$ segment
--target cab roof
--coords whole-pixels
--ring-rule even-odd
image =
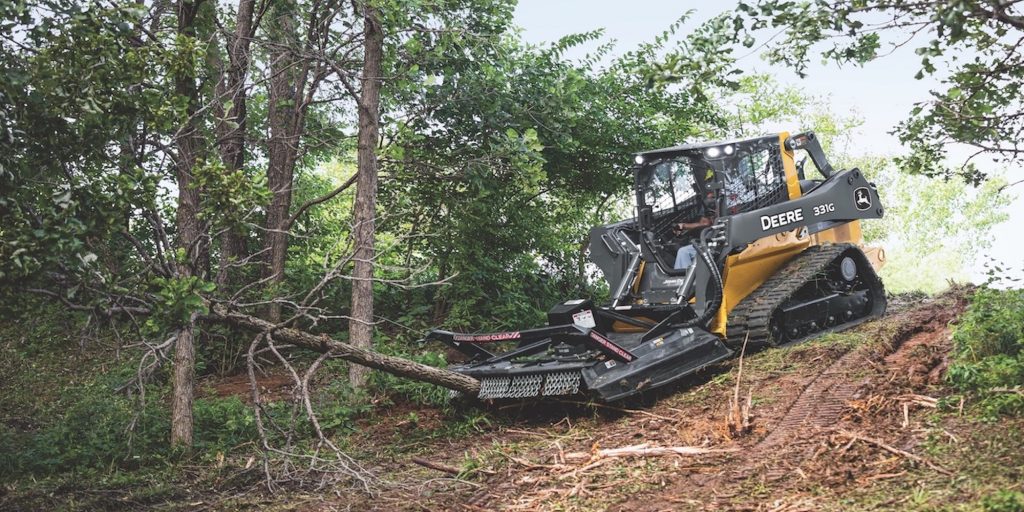
[[[767,141],[778,141],[779,133],[774,133],[752,138],[723,140],[719,141],[713,141],[685,144],[664,148],[645,151],[637,153],[638,156],[642,156],[646,158],[664,156],[687,152],[693,150],[704,149],[712,147],[730,145],[743,145],[763,143]]]

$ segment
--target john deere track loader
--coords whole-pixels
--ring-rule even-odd
[[[748,349],[794,342],[855,325],[885,312],[886,298],[876,271],[885,260],[882,249],[862,247],[860,220],[882,218],[883,212],[876,189],[858,169],[834,171],[812,132],[791,135],[785,132],[758,138],[677,146],[638,153],[635,158],[636,217],[590,230],[590,259],[601,269],[611,289],[610,303],[599,305],[584,299],[565,300],[548,311],[548,326],[511,332],[465,334],[433,329],[425,339],[441,341],[465,354],[469,360],[449,368],[481,380],[480,399],[517,398],[585,393],[608,402],[670,383],[735,354],[746,343]],[[808,180],[794,158],[797,151],[805,152],[824,179]],[[510,351],[498,354],[491,348],[502,342],[518,344]]]

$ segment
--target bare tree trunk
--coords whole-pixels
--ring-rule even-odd
[[[195,370],[195,346],[194,342],[195,328],[195,322],[191,322],[177,331],[175,344],[173,386],[171,435],[171,446],[191,447],[193,443],[193,413]]]
[[[294,169],[298,155],[303,123],[304,95],[308,73],[308,61],[302,61],[297,54],[300,49],[297,35],[298,25],[296,7],[291,2],[281,2],[275,5],[269,33],[272,40],[269,45],[270,65],[268,122],[270,134],[268,142],[268,184],[272,197],[267,209],[265,228],[266,232],[265,246],[267,262],[262,276],[270,278],[271,285],[283,282],[287,255],[289,210],[291,206]],[[276,323],[281,317],[280,305],[275,303],[270,306],[267,312],[268,318]]]
[[[268,183],[271,193],[271,201],[266,214],[266,235],[265,246],[268,250],[264,277],[271,277],[271,283],[279,283],[283,278],[287,249],[287,234],[282,231],[283,223],[288,217],[292,196],[293,166],[289,165],[290,146],[296,142],[290,139],[291,131],[289,127],[295,105],[293,72],[294,60],[285,39],[271,46],[270,57],[269,107],[268,118],[269,130],[268,153],[269,161],[267,173]],[[294,30],[294,20],[291,13],[279,13],[275,20],[275,30],[281,35]],[[280,306],[273,303],[268,312],[268,318],[275,323],[280,320]]]
[[[378,15],[374,8],[363,2],[364,34],[364,58],[361,95],[359,102],[358,167],[357,189],[354,210],[354,264],[352,291],[352,309],[350,319],[350,343],[358,348],[367,349],[371,347],[374,322],[373,317],[373,284],[375,245],[375,216],[378,170],[376,151],[379,139],[379,125],[381,70],[381,62],[383,50],[383,35]],[[368,376],[368,368],[361,366],[351,366],[350,371],[350,383],[355,390],[364,387]]]
[[[228,36],[227,46],[228,52],[228,66],[217,86],[218,97],[221,103],[221,114],[217,126],[220,153],[227,172],[232,173],[242,169],[245,161],[245,135],[247,124],[247,107],[246,77],[249,69],[250,44],[254,35],[253,21],[255,0],[240,0],[238,5],[235,33]],[[222,287],[230,281],[230,263],[246,255],[245,243],[241,233],[233,227],[228,227],[221,235],[220,255],[216,283]]]
[[[192,173],[202,141],[196,117],[198,93],[193,72],[180,70],[175,77],[175,94],[188,99],[187,120],[176,135],[177,158],[175,165],[178,194],[178,204],[176,218],[178,248],[185,250],[186,260],[177,264],[176,273],[179,278],[199,275],[205,250],[199,217],[200,209],[200,192],[194,185]],[[171,427],[171,445],[191,447],[193,439],[192,413],[194,393],[195,367],[194,320],[190,321],[178,329],[175,346]],[[195,36],[194,26],[199,4],[182,0],[177,4],[177,30],[180,35]]]

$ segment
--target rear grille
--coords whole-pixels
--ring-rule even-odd
[[[726,200],[726,206],[730,215],[760,209],[788,200],[788,191],[783,163],[778,145],[769,143],[756,148],[751,148],[750,152],[740,157],[735,168],[726,171],[724,192]]]

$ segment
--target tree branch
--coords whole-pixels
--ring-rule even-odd
[[[357,174],[355,174],[347,180],[341,185],[332,191],[325,195],[306,202],[298,208],[294,214],[287,220],[282,230],[287,231],[291,228],[295,221],[309,208],[318,204],[328,201],[343,192],[356,182]]]
[[[425,365],[405,359],[382,354],[337,341],[325,335],[316,335],[293,328],[279,327],[272,323],[254,316],[231,310],[223,304],[213,304],[209,313],[203,320],[232,325],[251,331],[271,333],[277,339],[291,344],[322,353],[329,353],[333,356],[364,366],[380,370],[400,376],[434,384],[472,396],[479,392],[480,382],[474,378],[446,370]]]

